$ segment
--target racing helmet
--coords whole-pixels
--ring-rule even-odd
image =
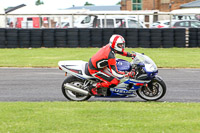
[[[121,35],[115,34],[111,36],[109,43],[111,48],[119,52],[123,52],[125,47],[125,40]]]

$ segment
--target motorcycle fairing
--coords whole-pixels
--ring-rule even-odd
[[[71,66],[75,66],[73,65],[62,65],[62,67],[64,67],[66,69],[70,71],[78,74],[83,75],[81,70],[71,69],[67,67]]]
[[[111,95],[109,96],[112,97],[126,97],[130,95],[135,94],[135,91],[139,89],[141,86],[138,86],[135,84],[139,83],[141,84],[148,83],[152,80],[145,80],[145,81],[143,80],[139,81],[141,80],[130,79],[126,79],[128,80],[124,80],[126,81],[119,84],[115,87],[114,88],[110,88]],[[129,89],[127,89],[127,88],[129,84],[133,84],[133,86]]]
[[[60,61],[58,64],[60,68],[61,66],[61,70],[62,69],[66,72],[71,74],[82,79],[94,79],[94,77],[86,75],[85,70],[86,64],[87,62],[80,60],[72,60],[70,61]]]

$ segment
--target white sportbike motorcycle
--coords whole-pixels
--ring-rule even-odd
[[[139,96],[141,98],[148,101],[155,101],[160,99],[165,95],[166,91],[166,86],[164,82],[161,77],[157,76],[158,72],[158,70],[156,64],[147,56],[143,54],[137,53],[135,53],[136,57],[130,62],[121,59],[117,59],[117,67],[119,71],[125,71],[129,72],[134,70],[136,73],[135,77],[133,78],[126,77],[122,79],[120,79],[120,83],[116,86],[112,88],[99,88],[97,89],[99,94],[102,94],[101,97],[117,98],[123,98]],[[76,60],[71,60],[69,61],[59,61],[58,66],[59,64],[59,69],[63,70],[66,73],[67,77],[64,81],[62,85],[62,90],[63,94],[68,100],[77,101],[81,101],[88,100],[91,96],[90,92],[89,94],[88,86],[95,83],[99,82],[99,79],[92,77],[88,71],[88,62]],[[107,73],[111,74],[108,68],[104,70]],[[99,98],[101,96],[94,96]]]

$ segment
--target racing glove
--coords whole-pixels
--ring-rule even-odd
[[[135,72],[131,71],[132,72],[128,72],[125,76],[126,77],[134,78],[135,74]]]
[[[132,59],[134,59],[136,55],[137,54],[127,52],[127,57],[132,57]]]
[[[131,54],[132,59],[134,59],[136,56],[136,54]]]

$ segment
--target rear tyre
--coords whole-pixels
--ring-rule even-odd
[[[64,87],[64,84],[68,83],[79,88],[81,88],[83,86],[83,82],[82,80],[77,78],[73,76],[68,76],[70,77],[67,77],[64,81],[62,85],[62,89],[61,87],[63,95],[69,100],[72,101],[84,101],[88,100],[91,96],[87,96],[71,91]]]
[[[165,95],[166,91],[166,86],[164,82],[161,78],[157,77],[155,77],[148,85],[148,87],[142,87],[138,90],[136,92],[140,98],[141,98],[148,101],[156,101],[160,99]]]

